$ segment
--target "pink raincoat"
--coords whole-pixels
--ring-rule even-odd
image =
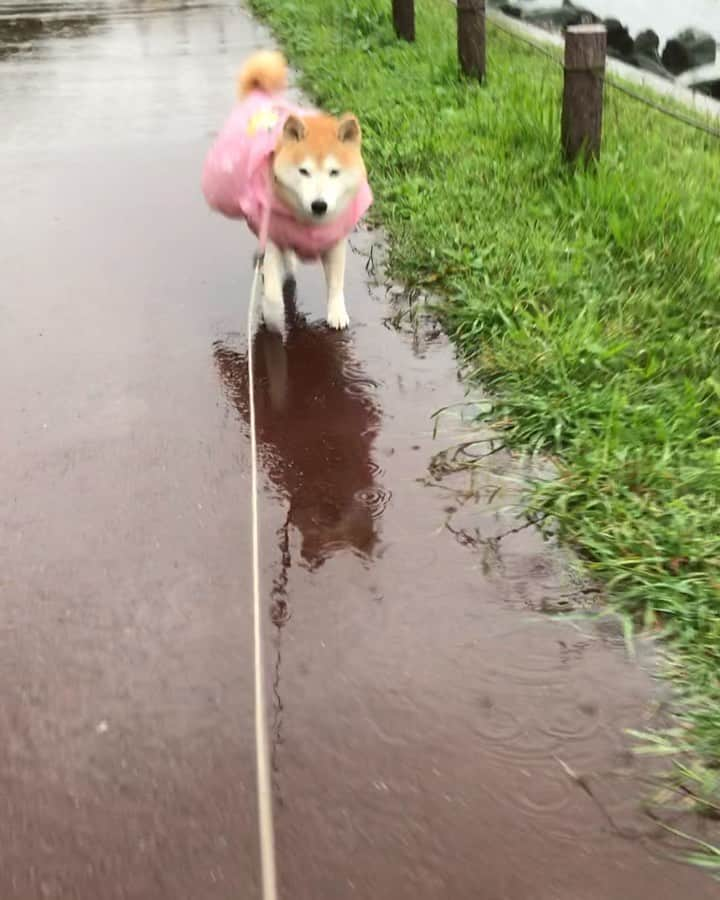
[[[282,98],[255,91],[237,104],[206,157],[202,179],[202,189],[209,206],[226,216],[244,219],[255,234],[259,235],[263,227],[265,214],[270,206],[269,239],[282,250],[292,249],[301,259],[309,260],[316,259],[350,234],[373,201],[371,190],[366,179],[353,200],[342,214],[325,224],[297,220],[292,211],[272,193],[272,156],[288,115],[307,115],[308,111],[292,105]]]

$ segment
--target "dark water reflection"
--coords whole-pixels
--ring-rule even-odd
[[[86,37],[106,20],[102,5],[93,3],[82,4],[46,3],[12,3],[8,4],[0,2],[0,61],[16,54],[33,51],[39,43],[57,39]]]
[[[187,51],[188,28],[188,13],[215,8],[217,12],[217,26],[221,43],[225,40],[224,12],[221,4],[204,2],[204,0],[114,0],[83,2],[75,0],[38,0],[27,2],[0,0],[0,61],[17,54],[34,52],[51,41],[59,39],[76,39],[86,37],[102,26],[123,18],[131,17],[136,21],[139,33],[147,33],[152,18],[161,15],[173,15],[179,34],[177,51],[180,56]]]
[[[267,477],[288,504],[287,524],[301,533],[301,558],[309,568],[317,568],[337,550],[349,549],[368,559],[378,543],[378,525],[389,496],[378,481],[381,471],[373,459],[373,444],[382,421],[372,382],[363,373],[354,356],[349,336],[334,332],[319,324],[309,325],[290,302],[286,340],[262,328],[254,338],[257,425],[259,450]],[[227,396],[246,424],[249,420],[247,369],[247,355],[224,342],[218,342],[214,349],[215,360]]]

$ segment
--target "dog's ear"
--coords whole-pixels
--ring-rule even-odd
[[[286,139],[299,142],[304,139],[306,132],[305,126],[301,119],[294,115],[290,115],[285,122],[283,129],[283,135]]]
[[[347,113],[340,120],[338,128],[338,137],[341,142],[353,143],[358,144],[361,142],[361,131],[359,123],[356,117],[352,114]]]

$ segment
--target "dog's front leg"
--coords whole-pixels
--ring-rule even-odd
[[[282,253],[274,243],[268,242],[265,250],[263,266],[264,290],[262,309],[263,319],[267,327],[274,331],[283,333],[285,323],[285,313],[283,297],[284,262]]]
[[[284,276],[286,282],[295,280],[297,272],[297,257],[294,251],[290,249],[283,252],[284,272]]]
[[[344,294],[344,285],[346,250],[346,241],[342,240],[327,252],[323,257],[323,263],[327,286],[327,321],[330,327],[337,329],[345,329],[349,324],[349,318],[346,310]]]

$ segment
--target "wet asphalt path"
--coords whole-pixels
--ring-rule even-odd
[[[198,188],[202,155],[232,101],[235,67],[266,36],[231,2],[10,3],[0,0],[0,345],[3,436],[0,459],[0,891],[1,900],[252,900],[259,896],[253,754],[249,576],[247,395],[244,322],[254,246],[243,229],[207,212]],[[518,523],[505,511],[516,487],[512,463],[498,458],[478,475],[482,501],[462,504],[448,486],[423,486],[430,456],[444,445],[432,437],[432,411],[462,398],[452,354],[442,340],[406,335],[385,326],[391,308],[383,290],[368,287],[365,265],[373,235],[359,234],[347,276],[351,332],[332,334],[323,327],[320,273],[304,269],[285,347],[263,332],[257,338],[258,414],[264,484],[261,532],[267,600],[278,849],[282,896],[288,900],[430,900],[629,900],[715,897],[718,888],[699,872],[669,862],[637,804],[640,789],[621,729],[642,726],[651,712],[650,681],[611,635],[552,623],[533,612],[568,587],[558,559],[528,530],[476,550],[465,546],[467,533],[494,536]],[[558,758],[580,773],[625,772],[592,781],[599,805],[568,778]]]

